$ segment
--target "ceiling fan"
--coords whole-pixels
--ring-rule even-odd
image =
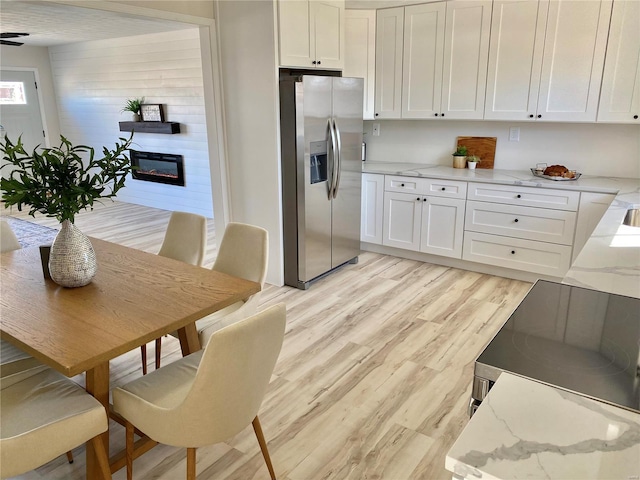
[[[17,38],[25,36],[29,36],[29,33],[5,32],[7,33],[0,33],[0,44],[4,45],[19,46],[23,45],[23,43],[22,42],[18,42],[6,40],[6,39],[13,38]]]

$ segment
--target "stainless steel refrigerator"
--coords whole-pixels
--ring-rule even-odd
[[[360,250],[361,164],[362,134],[363,79],[309,75],[294,76],[280,78],[280,106],[283,192],[284,262],[285,284],[306,290],[312,282],[346,263],[356,263]]]

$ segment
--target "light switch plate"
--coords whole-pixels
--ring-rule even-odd
[[[380,136],[380,124],[378,123],[374,123],[373,126],[373,136]]]
[[[509,141],[515,142],[519,142],[520,138],[520,128],[518,127],[511,127],[509,130]]]

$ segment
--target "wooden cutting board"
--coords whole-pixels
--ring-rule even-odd
[[[461,136],[457,138],[457,146],[463,145],[467,147],[469,155],[476,155],[480,157],[481,161],[476,168],[481,169],[493,169],[496,149],[497,137],[477,137]]]

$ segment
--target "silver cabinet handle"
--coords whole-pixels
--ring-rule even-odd
[[[335,133],[337,146],[336,153],[337,151],[337,161],[338,159],[336,171],[335,184],[333,192],[333,198],[336,198],[340,183],[342,165],[341,152],[341,135],[337,123],[334,118],[333,125]]]

